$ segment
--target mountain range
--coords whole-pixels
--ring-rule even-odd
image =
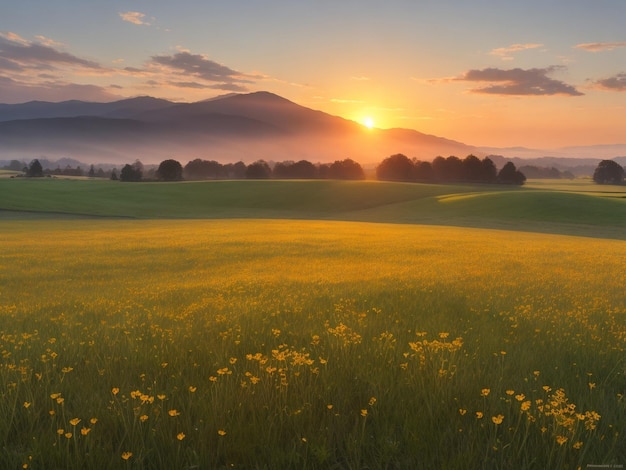
[[[301,106],[277,95],[265,91],[247,94],[233,94],[193,103],[178,103],[150,97],[140,97],[105,103],[96,103],[72,100],[57,103],[36,101],[20,104],[0,104],[0,159],[18,159],[26,161],[36,157],[72,158],[89,163],[101,162],[122,163],[139,159],[145,163],[157,163],[166,158],[175,158],[183,163],[196,158],[226,162],[238,161],[251,162],[258,159],[279,161],[306,159],[313,162],[327,162],[349,157],[363,164],[376,164],[391,154],[400,153],[423,160],[430,160],[439,155],[464,157],[471,153],[480,156],[491,154],[528,157],[546,155],[609,158],[605,153],[626,155],[626,146],[605,147],[603,154],[597,153],[599,148],[572,148],[550,153],[531,149],[484,149],[410,129],[369,129],[353,121]]]

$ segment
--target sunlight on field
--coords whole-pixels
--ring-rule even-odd
[[[587,463],[623,463],[626,431],[625,377],[626,323],[625,273],[626,245],[619,241],[459,228],[337,222],[285,221],[71,221],[0,221],[3,244],[0,271],[0,438],[0,459],[10,468],[260,468],[512,468],[584,468]]]

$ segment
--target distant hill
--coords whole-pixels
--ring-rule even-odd
[[[0,105],[0,151],[4,159],[14,158],[24,160],[40,156],[53,157],[68,157],[89,163],[97,161],[128,162],[138,158],[147,163],[155,163],[164,158],[176,158],[184,162],[196,158],[213,159],[224,162],[240,160],[250,162],[260,158],[277,161],[306,159],[316,163],[351,158],[363,163],[376,163],[394,153],[404,153],[412,157],[430,160],[438,155],[465,155],[475,152],[475,148],[459,142],[406,129],[368,129],[353,121],[301,106],[277,95],[265,91],[247,94],[234,94],[194,103],[175,103],[148,97],[143,97],[108,103],[91,103],[79,101],[67,101],[59,103],[35,102],[13,105]]]
[[[535,164],[544,167],[554,166],[561,170],[574,170],[574,174],[590,174],[600,159],[626,155],[626,145],[585,146],[546,150],[521,147],[499,148],[478,147],[409,129],[368,129],[356,122],[305,107],[269,92],[256,92],[247,94],[229,94],[193,103],[178,103],[146,96],[106,103],[97,103],[72,100],[56,103],[36,101],[20,104],[0,104],[0,158],[28,161],[35,157],[70,158],[90,163],[106,161],[117,164],[139,159],[146,163],[157,163],[166,158],[176,158],[183,163],[196,158],[215,160],[226,163],[242,160],[248,163],[258,159],[279,161],[307,159],[312,162],[327,162],[351,157],[365,166],[373,166],[392,154],[402,153],[412,158],[431,161],[437,156],[501,155],[514,161],[516,165]],[[559,163],[542,162],[530,163],[526,160],[548,155],[555,157]],[[561,158],[576,157],[563,168]],[[594,162],[582,161],[590,157]]]

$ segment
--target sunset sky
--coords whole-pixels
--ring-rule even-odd
[[[177,101],[197,101],[232,92],[270,91],[305,106],[365,123],[368,117],[378,127],[404,127],[480,146],[555,148],[560,146],[626,143],[626,0],[388,0],[384,1],[362,0],[128,0],[0,0],[0,103],[15,103],[33,100],[59,101],[71,99],[108,101],[145,94]]]

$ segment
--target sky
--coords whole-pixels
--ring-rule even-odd
[[[626,144],[626,0],[245,0],[0,0],[0,103],[70,100],[107,101],[146,95],[182,102],[198,101],[233,92],[271,91],[301,105],[383,128],[408,128],[477,146],[551,148],[579,145]]]

